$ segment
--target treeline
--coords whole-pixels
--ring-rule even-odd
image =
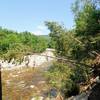
[[[54,64],[50,69],[47,74],[51,86],[55,88],[66,96],[68,97],[80,93],[80,89],[79,87],[81,83],[88,83],[90,80],[93,74],[92,70],[91,69],[97,56],[100,55],[100,4],[99,0],[76,0],[74,4],[73,2],[72,9],[74,16],[75,25],[73,29],[71,30],[67,30],[64,25],[61,25],[56,22],[45,22],[46,25],[50,31],[51,43],[54,45],[52,45],[56,50],[56,55],[61,57],[62,58],[67,59],[65,60],[61,59],[54,63]]]
[[[4,30],[1,26],[0,29],[0,58],[3,59],[9,60],[9,61],[13,58],[14,58],[18,60],[22,59],[23,57],[23,56],[34,53],[39,53],[44,51],[48,46],[48,41],[45,37],[41,36],[37,36],[32,34],[32,33],[25,31],[27,32],[21,32],[19,33],[11,30],[5,29]]]

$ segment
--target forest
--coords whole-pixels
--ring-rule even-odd
[[[13,58],[17,60],[20,60],[24,57],[22,56],[28,55],[34,53],[39,53],[44,51],[48,46],[48,38],[47,40],[46,36],[37,36],[31,33],[26,31],[27,32],[21,32],[19,33],[11,30],[5,29],[4,30],[1,26],[0,31],[0,58],[7,60],[9,60],[9,61]]]

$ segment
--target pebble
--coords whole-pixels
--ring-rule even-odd
[[[18,75],[19,74],[22,72],[18,71]]]
[[[40,81],[39,84],[44,84],[46,82],[44,81]]]
[[[30,88],[34,88],[35,86],[34,85],[30,85]]]
[[[11,77],[17,77],[19,75],[14,75]]]
[[[10,84],[10,80],[6,80],[6,83],[9,84]]]
[[[38,99],[35,97],[34,97],[30,100],[43,100],[44,97],[40,96],[39,95]]]

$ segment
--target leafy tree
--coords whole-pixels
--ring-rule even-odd
[[[73,10],[75,17],[75,29],[68,31],[61,25],[55,22],[46,22],[46,25],[50,31],[51,40],[55,43],[55,48],[57,52],[57,56],[62,56],[60,57],[65,58],[74,62],[74,63],[63,61],[63,62],[62,66],[59,62],[59,60],[57,61],[58,65],[55,65],[54,63],[54,68],[51,67],[52,72],[50,74],[52,79],[49,79],[52,81],[53,78],[54,84],[58,82],[60,85],[61,86],[60,89],[62,89],[66,91],[65,94],[72,93],[73,89],[72,90],[71,85],[72,87],[82,82],[89,81],[89,79],[91,75],[90,70],[92,69],[88,66],[91,66],[93,61],[94,58],[95,60],[95,54],[94,56],[93,51],[100,53],[100,7],[100,3],[97,2],[95,2],[99,0],[76,0],[76,1],[73,5]],[[70,79],[70,83],[69,81],[62,81],[63,79],[63,77],[59,77],[59,75],[66,75],[66,74],[70,76],[70,72],[67,73],[67,70],[70,69],[73,74],[72,75],[69,79]],[[64,88],[62,88],[62,86],[64,83]],[[67,80],[66,76],[65,78],[64,76],[65,80]],[[72,67],[73,67],[73,69],[69,68]],[[69,69],[65,69],[65,67],[67,68]],[[63,65],[66,64],[67,66]],[[63,71],[60,70],[64,69],[63,70]],[[61,80],[60,82],[58,81]],[[60,69],[59,67],[60,65]],[[68,83],[70,84],[67,84]],[[67,90],[68,89],[70,90]]]
[[[75,19],[75,25],[76,23],[75,27],[76,26],[75,30],[76,34],[76,37],[79,37],[80,42],[81,40],[81,45],[83,46],[79,46],[76,48],[77,49],[73,51],[73,55],[74,54],[78,56],[74,56],[78,59],[80,59],[80,52],[82,55],[81,59],[84,58],[82,59],[86,58],[89,58],[90,56],[89,57],[90,52],[95,51],[100,52],[100,48],[99,50],[100,46],[100,21],[99,23],[100,17],[100,9],[97,7],[100,5],[97,5],[96,1],[94,2],[91,0],[85,0],[81,2],[77,2],[80,0],[76,0],[77,4],[76,2],[74,6],[73,9],[74,7]],[[77,7],[77,12],[76,10]]]
[[[49,42],[53,45],[52,48],[53,46],[56,50],[58,55],[59,54],[63,54],[61,53],[63,50],[63,46],[62,39],[61,35],[65,34],[66,31],[64,27],[60,25],[56,22],[45,22],[46,27],[47,26],[50,31],[49,35],[51,38],[51,42]]]

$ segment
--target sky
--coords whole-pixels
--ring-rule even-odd
[[[50,32],[44,24],[45,21],[56,21],[60,23],[63,23],[67,29],[71,29],[72,28],[74,24],[73,19],[73,15],[71,9],[71,4],[75,1],[73,0],[0,0],[0,25],[1,27],[16,31],[20,32],[27,31],[31,32],[37,35],[46,35]]]

